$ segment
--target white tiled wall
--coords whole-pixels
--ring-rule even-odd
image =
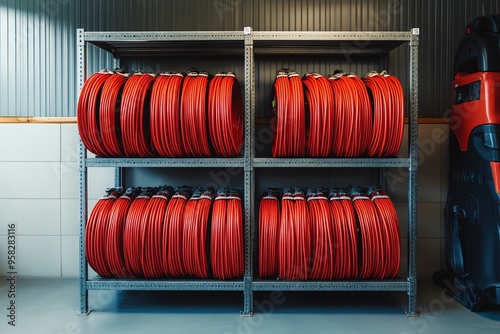
[[[78,181],[78,137],[76,124],[0,124],[0,208],[0,254],[5,254],[7,226],[8,222],[15,222],[17,226],[18,245],[18,276],[49,277],[78,277],[79,194]],[[439,124],[421,124],[419,128],[420,154],[418,200],[419,198],[418,221],[418,275],[422,277],[430,277],[434,271],[440,269],[443,263],[443,212],[447,188],[448,148],[448,126]],[[403,171],[389,170],[400,179],[389,193],[394,201],[401,221],[402,245],[402,272],[406,270],[407,224],[407,181]],[[105,188],[113,186],[114,172],[112,168],[91,168],[89,172],[89,210],[93,207]],[[5,256],[0,256],[0,277],[7,272]],[[400,153],[408,152],[405,144]]]
[[[5,254],[6,244],[7,223],[16,223],[17,245],[17,255],[16,268],[19,276],[40,277],[77,277],[79,268],[78,253],[79,236],[78,137],[76,124],[0,124],[0,200],[0,254]],[[113,185],[114,173],[112,168],[90,169],[89,176],[89,203],[90,209],[102,194],[104,189]],[[6,257],[0,256],[0,277],[7,272]]]

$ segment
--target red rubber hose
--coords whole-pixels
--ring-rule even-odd
[[[150,109],[150,122],[152,145],[154,149],[160,156],[167,157],[180,157],[184,156],[180,124],[180,99],[181,89],[185,74],[183,73],[163,73],[157,76],[152,89]]]
[[[378,212],[381,224],[384,228],[386,235],[385,245],[387,254],[386,263],[386,268],[384,278],[390,278],[394,277],[398,274],[400,265],[400,232],[398,218],[394,205],[387,194],[381,189],[371,190],[370,197]]]
[[[162,247],[163,227],[166,210],[171,193],[168,189],[162,189],[160,192],[151,197],[144,212],[141,224],[142,226],[142,241],[141,264],[144,276],[147,278],[158,278],[163,275],[162,266],[163,262]]]
[[[332,279],[334,271],[334,255],[338,248],[334,248],[336,245],[333,239],[333,234],[330,210],[327,197],[320,191],[316,191],[311,188],[308,192],[307,203],[310,216],[311,224],[312,258],[312,267],[309,279]]]
[[[310,219],[307,206],[303,193],[298,188],[293,192],[284,192],[282,199],[282,205],[279,242],[279,250],[278,273],[280,278],[287,279],[297,279],[304,280],[308,278],[309,268],[309,263],[311,255]]]
[[[341,73],[328,78],[330,83],[335,97],[335,113],[336,125],[334,131],[334,148],[331,154],[336,157],[357,157],[360,153],[360,138],[359,129],[360,123],[358,109],[358,102],[355,89],[353,89],[351,80]]]
[[[273,140],[273,157],[300,157],[305,155],[306,133],[304,95],[302,81],[299,75],[292,71],[287,71],[281,70],[277,76],[274,85],[274,90],[275,100],[277,107],[277,121],[275,134]]]
[[[121,99],[121,95],[124,86],[127,80],[128,74],[116,73],[107,79],[103,87],[101,95],[99,115],[100,127],[100,133],[105,151],[107,156],[117,157],[124,156],[121,134],[119,111]]]
[[[169,276],[181,276],[185,275],[183,256],[183,244],[185,241],[183,240],[184,216],[184,212],[187,211],[186,205],[192,192],[191,188],[185,187],[181,189],[178,189],[169,202],[166,209],[162,237],[162,251],[163,257],[162,270],[164,275]]]
[[[385,275],[385,265],[384,265],[386,254],[385,253],[383,233],[377,212],[371,200],[364,194],[357,193],[356,191],[351,191],[351,195],[360,227],[362,244],[362,254],[363,254],[360,273],[360,278],[383,278]]]
[[[110,277],[113,275],[108,266],[105,259],[107,230],[109,225],[109,215],[117,197],[122,195],[114,189],[109,191],[106,195],[100,198],[89,216],[86,226],[85,233],[85,247],[86,257],[89,264],[94,270],[98,274],[103,277]]]
[[[346,222],[347,230],[347,235],[348,235],[346,244],[348,257],[350,259],[348,269],[346,274],[346,278],[355,278],[359,277],[359,269],[360,263],[359,259],[361,252],[359,242],[360,237],[358,231],[359,229],[353,205],[351,198],[344,193],[339,193],[339,199],[343,213]]]
[[[143,271],[141,263],[143,245],[142,247],[142,229],[143,231],[142,220],[143,216],[151,196],[148,192],[143,192],[140,196],[136,197],[132,203],[127,214],[123,238],[123,250],[126,269],[134,276],[143,276]]]
[[[212,145],[217,155],[225,157],[230,157],[237,156],[241,150],[243,139],[243,114],[241,90],[235,75],[232,73],[225,74],[219,73],[210,82],[209,88],[208,105],[208,118],[209,132]]]
[[[202,278],[208,278],[209,272],[209,266],[207,256],[207,234],[209,226],[210,211],[213,197],[211,192],[199,189],[189,200],[185,207],[182,252],[184,264],[184,268],[186,275]]]
[[[393,103],[393,134],[390,138],[392,139],[390,147],[387,152],[387,156],[395,156],[399,151],[402,143],[404,128],[404,99],[403,90],[401,84],[398,79],[394,76],[388,75],[383,75],[387,82],[391,90],[391,95],[393,98],[392,105]]]
[[[402,141],[404,126],[404,99],[401,85],[397,79],[393,76],[388,75],[384,72],[380,74],[372,72],[363,80],[367,88],[371,95],[374,115],[372,143],[367,155],[376,157],[395,156],[399,151]]]
[[[207,122],[207,88],[209,80],[208,73],[189,72],[184,81],[182,88],[180,107],[180,118],[182,139],[185,154],[190,157],[199,157],[210,156],[210,151],[208,143]]]
[[[127,271],[125,264],[123,252],[123,237],[125,222],[129,208],[134,198],[133,189],[124,194],[115,201],[111,209],[109,217],[109,225],[106,238],[106,251],[105,253],[107,265],[114,277],[121,278],[129,278],[133,275]]]
[[[276,191],[270,190],[263,196],[260,204],[259,211],[259,277],[267,277],[277,275],[278,259],[278,237],[280,230],[280,203],[277,197]]]
[[[332,219],[333,241],[334,248],[332,255],[334,264],[333,273],[333,278],[340,279],[350,278],[352,271],[353,262],[351,250],[352,250],[352,241],[348,232],[348,227],[349,228],[347,220],[341,201],[341,197],[335,192],[331,192],[329,200],[330,200],[329,206]]]
[[[149,74],[136,73],[128,79],[123,90],[121,103],[120,120],[124,151],[127,157],[150,157],[155,155],[151,145],[150,131],[149,127],[150,107],[148,99],[150,98],[150,88],[154,81],[154,76]]]
[[[334,139],[333,135],[333,131],[335,124],[334,96],[330,85],[327,79],[319,74],[315,73],[309,73],[304,76],[303,82],[305,87],[305,93],[308,106],[309,116],[309,128],[307,138],[307,154],[312,157],[328,157],[331,153]]]
[[[102,142],[99,133],[99,126],[98,122],[99,118],[98,111],[101,91],[104,84],[111,74],[110,72],[101,71],[90,76],[85,82],[80,93],[77,106],[77,118],[78,130],[83,143],[88,150],[97,155],[106,155],[102,148]]]
[[[359,157],[364,155],[368,152],[371,142],[371,133],[373,125],[373,121],[372,108],[366,87],[361,79],[353,74],[349,74],[346,78],[348,79],[352,90],[356,108],[353,112],[356,116],[354,135],[356,136],[356,140],[358,144],[354,147],[355,149],[350,155],[354,157]]]

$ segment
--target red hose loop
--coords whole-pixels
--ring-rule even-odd
[[[278,272],[279,278],[292,280],[295,279],[304,280],[308,278],[310,267],[309,263],[311,258],[311,241],[310,218],[304,194],[301,189],[297,187],[292,190],[288,189],[284,190],[282,200],[282,204],[279,241],[279,251]]]
[[[400,253],[400,232],[399,223],[395,207],[386,192],[378,188],[371,188],[368,193],[378,212],[381,223],[385,233],[385,250],[387,255],[386,260],[386,266],[384,278],[394,278],[399,272],[401,256]]]
[[[121,278],[132,278],[132,273],[128,272],[125,263],[123,251],[123,236],[127,214],[130,206],[135,197],[139,195],[141,189],[137,188],[129,188],[126,192],[115,201],[111,209],[109,217],[109,225],[106,238],[106,249],[105,256],[107,265],[114,277]]]
[[[115,73],[107,79],[103,87],[101,95],[99,115],[100,127],[100,133],[103,145],[103,149],[106,156],[119,157],[124,156],[124,152],[122,143],[120,121],[120,112],[121,96],[123,89],[128,77],[128,74],[120,73]]]
[[[342,244],[338,247],[334,240],[334,234],[328,199],[326,195],[322,189],[313,189],[309,188],[307,192],[307,202],[311,225],[312,257],[312,266],[309,279],[333,279],[334,275],[334,269],[336,264],[335,260],[337,253],[342,253]],[[344,254],[339,254],[341,258]]]
[[[164,227],[163,225],[167,206],[173,192],[171,187],[167,186],[160,188],[159,192],[152,196],[147,205],[143,214],[141,223],[142,227],[141,234],[142,245],[141,258],[141,264],[143,272],[145,278],[158,278],[163,276],[162,266],[163,262],[162,249],[162,241]]]
[[[127,157],[150,157],[155,155],[151,145],[151,141],[150,126],[149,122],[150,118],[150,95],[151,87],[155,79],[151,74],[136,73],[129,78],[126,83],[123,90],[121,103],[120,122],[122,134],[124,152]]]
[[[117,198],[121,196],[121,190],[112,188],[108,190],[105,196],[101,197],[97,202],[88,218],[85,231],[85,252],[88,263],[96,273],[103,277],[110,277],[113,275],[108,266],[106,260],[106,240],[111,210]]]
[[[334,97],[332,89],[327,79],[322,75],[315,73],[307,73],[303,79],[304,88],[307,104],[307,109],[309,117],[309,125],[306,145],[307,151],[307,155],[313,157],[327,157],[331,155],[333,147],[335,120]]]
[[[217,155],[224,157],[232,157],[236,156],[240,153],[243,142],[243,133],[244,129],[243,122],[243,105],[240,86],[234,74],[230,72],[228,73],[219,73],[210,81],[208,101],[208,120],[209,132],[212,145]]]
[[[381,74],[371,72],[363,80],[370,94],[373,106],[373,118],[372,141],[368,155],[374,157],[380,157],[395,156],[399,151],[402,141],[404,126],[404,98],[402,88],[399,80],[393,76],[388,75],[384,72]]]
[[[214,194],[212,189],[206,189],[199,187],[192,195],[185,207],[184,218],[182,253],[184,264],[184,268],[186,275],[202,278],[209,278],[209,269],[207,243],[210,239],[208,235],[211,210]]]
[[[209,139],[207,128],[207,98],[208,84],[210,79],[208,73],[200,72],[189,72],[185,78],[183,83],[180,103],[180,116],[181,132],[185,155],[189,157],[201,157],[210,156]]]
[[[300,157],[305,155],[306,133],[304,95],[302,81],[299,75],[295,72],[287,70],[280,70],[277,75],[274,84],[274,103],[277,107],[277,116],[276,130],[274,135],[272,151],[273,157]]]
[[[184,80],[185,74],[176,72],[173,73],[167,72],[157,76],[153,85],[151,96],[150,109],[150,122],[152,145],[155,151],[162,157],[184,157],[180,123],[180,108],[181,88]]]
[[[210,253],[213,275],[214,278],[223,279],[229,279],[242,277],[244,270],[243,224],[242,209],[240,189],[230,189],[220,188],[213,204],[211,227]]]
[[[259,276],[262,277],[276,276],[278,264],[278,236],[280,232],[280,201],[277,199],[281,197],[278,189],[268,189],[261,200],[259,210],[259,224],[258,228],[259,234]]]
[[[162,269],[163,275],[168,276],[182,276],[186,275],[183,262],[183,244],[185,241],[183,240],[184,218],[184,212],[187,211],[186,205],[193,192],[191,187],[184,186],[177,188],[175,193],[170,200],[167,206],[165,214],[162,236],[162,256],[163,254]]]
[[[83,143],[86,148],[93,153],[101,156],[106,155],[100,135],[99,131],[99,108],[101,93],[103,87],[107,79],[111,76],[111,72],[101,71],[90,76],[85,82],[80,93],[77,105],[77,124],[79,133]]]
[[[134,276],[139,277],[144,275],[143,268],[141,262],[143,247],[143,241],[142,237],[144,226],[142,225],[144,213],[155,190],[151,188],[144,188],[141,194],[135,198],[130,206],[125,223],[123,238],[123,250],[126,270]]]

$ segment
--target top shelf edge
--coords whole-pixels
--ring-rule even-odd
[[[287,41],[291,40],[300,41],[327,41],[331,40],[344,41],[354,41],[358,40],[367,41],[371,40],[376,41],[408,42],[415,38],[411,31],[303,31],[253,31],[249,36],[255,41]],[[83,34],[83,40],[91,42],[96,41],[201,41],[222,41],[226,40],[241,41],[245,40],[245,35],[243,31],[138,31],[132,32],[110,31],[104,32],[86,31],[82,30]]]

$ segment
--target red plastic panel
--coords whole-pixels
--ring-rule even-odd
[[[457,73],[453,82],[452,93],[458,88],[476,81],[480,81],[480,98],[477,100],[455,104],[454,99],[454,94],[452,94],[452,106],[449,126],[456,136],[458,140],[461,151],[467,151],[468,147],[468,140],[471,132],[475,127],[485,124],[500,124],[500,73],[496,72],[478,72],[473,74]]]

